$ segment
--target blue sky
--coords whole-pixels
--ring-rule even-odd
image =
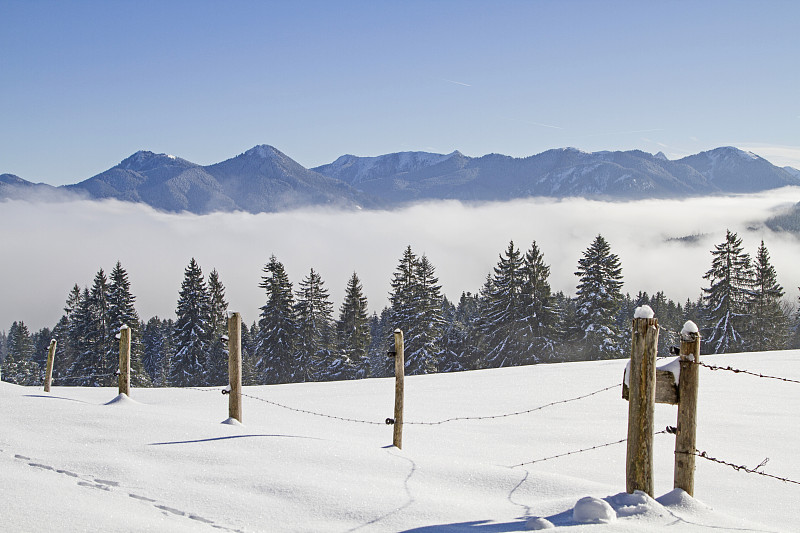
[[[445,153],[457,150],[474,157],[494,152],[521,157],[558,147],[573,146],[587,151],[640,149],[650,152],[664,151],[671,159],[728,144],[751,150],[778,164],[800,167],[800,39],[797,35],[800,2],[722,2],[438,1],[370,2],[34,1],[0,0],[0,172],[54,184],[72,183],[102,172],[139,149],[173,154],[204,165],[230,158],[257,144],[271,144],[308,168],[326,163],[345,153],[366,156],[412,149]]]

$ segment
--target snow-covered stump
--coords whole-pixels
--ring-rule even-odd
[[[393,445],[399,449],[402,449],[403,410],[404,398],[404,341],[403,332],[397,328],[394,332],[395,356],[395,393],[394,416],[393,439]]]
[[[131,330],[127,325],[123,325],[120,329],[119,340],[119,371],[118,382],[119,394],[124,394],[130,397],[130,361],[131,339]]]
[[[653,497],[654,492],[653,473],[653,453],[654,419],[656,388],[656,357],[659,331],[658,320],[654,317],[651,309],[638,308],[632,325],[632,345],[629,384],[629,412],[626,469],[626,489],[629,494],[639,490]]]
[[[693,497],[695,464],[698,390],[699,380],[699,372],[700,338],[698,328],[692,321],[687,321],[681,332],[680,359],[679,394],[675,456],[674,481],[674,488],[681,488],[689,495]]]
[[[228,320],[228,342],[229,402],[229,418],[242,422],[242,368],[241,345],[241,315],[237,312],[230,312]]]
[[[50,392],[54,362],[54,357],[56,349],[57,343],[56,339],[51,339],[50,345],[49,345],[47,357],[45,377],[44,384],[44,392]]]

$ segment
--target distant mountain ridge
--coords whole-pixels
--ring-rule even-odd
[[[205,167],[175,156],[140,150],[108,170],[80,182],[60,187],[32,183],[11,174],[0,174],[0,199],[23,199],[69,193],[92,199],[113,199],[146,204],[163,211],[203,214],[219,211],[275,212],[306,207],[359,208],[391,208],[414,202],[432,200],[458,200],[468,202],[501,201],[537,196],[552,197],[583,197],[613,200],[683,197],[763,191],[789,185],[800,186],[800,171],[790,167],[780,168],[754,154],[731,147],[723,147],[671,161],[663,153],[651,154],[638,150],[588,153],[574,148],[552,149],[530,157],[518,158],[497,154],[471,158],[457,151],[447,154],[420,152],[402,152],[372,157],[345,155],[328,164],[309,170],[270,145],[258,145],[228,160]]]

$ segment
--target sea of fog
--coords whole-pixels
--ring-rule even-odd
[[[206,275],[216,267],[226,288],[230,307],[241,312],[246,323],[255,321],[266,294],[258,287],[263,267],[273,253],[285,266],[295,287],[313,268],[321,275],[338,310],[348,278],[356,271],[373,310],[378,311],[387,305],[392,275],[406,246],[431,260],[446,296],[456,302],[463,291],[477,292],[511,241],[526,250],[535,239],[551,269],[552,289],[574,295],[578,260],[597,234],[602,234],[622,260],[625,293],[665,291],[667,297],[679,302],[697,298],[709,283],[702,276],[710,267],[712,247],[724,240],[726,228],[738,232],[752,257],[763,238],[788,298],[795,302],[800,281],[800,242],[789,234],[774,233],[762,224],[765,219],[800,200],[799,188],[787,188],[762,194],[679,200],[651,200],[616,203],[578,199],[534,199],[469,206],[456,202],[431,202],[393,211],[339,211],[315,209],[273,214],[220,213],[204,216],[160,213],[144,205],[113,201],[45,203],[6,201],[0,204],[0,330],[7,330],[14,320],[24,320],[31,330],[53,326],[61,315],[67,294],[73,285],[87,286],[101,267],[108,273],[119,259],[128,272],[140,317],[173,317],[185,267],[194,256]]]

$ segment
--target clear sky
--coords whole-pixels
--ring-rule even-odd
[[[139,149],[172,154],[205,165],[235,156],[257,144],[271,144],[308,168],[326,163],[345,153],[367,156],[413,149],[445,153],[457,150],[474,157],[493,152],[522,157],[556,147],[573,146],[587,151],[640,149],[674,158],[728,144],[751,150],[777,164],[800,167],[800,1],[667,1],[663,2],[545,1],[262,1],[70,1],[0,0],[0,172],[57,185],[80,181],[109,168]]]

